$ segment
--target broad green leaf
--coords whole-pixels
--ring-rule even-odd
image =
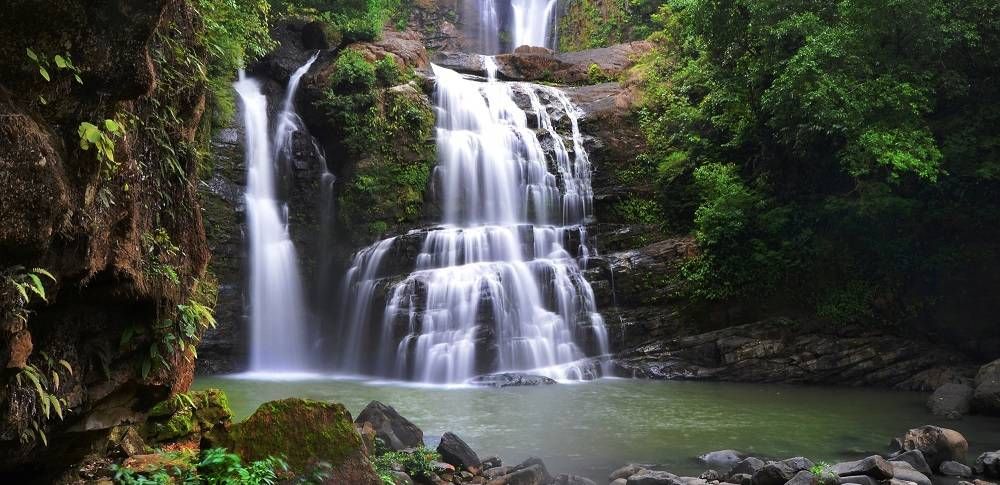
[[[66,59],[62,57],[62,56],[58,54],[54,56],[54,60],[57,67],[61,69],[65,69],[67,67],[67,63]]]
[[[32,60],[36,62],[38,62],[39,59],[37,55],[31,48],[27,48],[26,51],[28,57]]]
[[[48,72],[44,67],[40,66],[38,66],[39,71],[40,75],[47,81],[50,81],[50,76]]]
[[[52,374],[53,390],[57,390],[60,386],[59,374],[54,370],[52,370],[51,373]]]
[[[50,400],[55,411],[57,416],[62,420],[63,416],[62,407],[59,399],[55,395],[50,395]]]
[[[42,268],[34,268],[33,267],[32,272],[40,275],[45,276],[52,280],[54,283],[57,279],[48,271]]]
[[[73,371],[72,367],[66,360],[62,359],[58,361],[60,365],[61,365],[65,368],[66,368],[70,375],[73,375]]]
[[[105,119],[105,127],[109,132],[116,133],[121,130],[121,126],[115,121],[111,119]]]

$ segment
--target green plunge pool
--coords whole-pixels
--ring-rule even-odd
[[[221,388],[228,394],[237,419],[245,419],[264,401],[292,397],[341,402],[356,416],[371,399],[388,403],[423,430],[428,447],[435,447],[441,434],[451,430],[468,442],[481,456],[499,455],[510,465],[532,455],[541,457],[552,473],[575,473],[605,484],[609,472],[628,462],[659,464],[676,473],[695,474],[704,470],[695,457],[711,450],[732,449],[762,457],[802,456],[829,462],[885,451],[890,438],[922,424],[935,424],[960,430],[970,442],[970,460],[982,451],[1000,449],[1000,419],[972,417],[953,422],[932,416],[924,407],[926,394],[867,389],[605,379],[585,383],[499,389],[426,387],[376,381],[313,377],[290,380],[254,378],[250,376],[199,377],[193,388]]]

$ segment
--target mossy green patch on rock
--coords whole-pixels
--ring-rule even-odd
[[[143,431],[144,437],[153,442],[162,442],[175,440],[197,433],[207,432],[218,426],[224,426],[230,422],[233,416],[226,393],[217,389],[207,389],[207,390],[178,394],[154,406],[148,413],[149,418]]]
[[[350,413],[341,403],[330,403],[293,398],[264,403],[245,421],[232,426],[229,435],[231,449],[247,460],[257,460],[272,456],[283,456],[293,471],[302,472],[318,462],[327,462],[335,468],[351,463],[369,468],[360,472],[371,471],[371,465],[365,458],[361,437],[354,427]]]

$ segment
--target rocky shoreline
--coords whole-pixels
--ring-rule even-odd
[[[550,471],[541,459],[534,456],[515,464],[507,464],[498,456],[482,457],[454,432],[446,432],[438,439],[428,439],[422,430],[387,404],[372,400],[354,419],[342,404],[292,398],[264,403],[245,421],[233,424],[227,396],[221,391],[213,389],[183,394],[156,405],[142,426],[123,426],[107,441],[107,447],[55,482],[105,484],[123,469],[148,477],[169,467],[190,466],[179,462],[177,456],[194,456],[211,448],[227,448],[247,461],[281,457],[287,466],[279,476],[281,483],[310,483],[376,485],[463,485],[597,485],[591,478]],[[961,432],[927,424],[890,440],[887,452],[830,464],[799,456],[783,459],[749,456],[734,450],[713,451],[697,457],[706,469],[697,476],[678,475],[659,465],[629,463],[610,473],[606,482],[613,485],[991,485],[1000,480],[1000,451],[987,451],[974,458],[968,455],[970,445]]]

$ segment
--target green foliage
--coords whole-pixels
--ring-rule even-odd
[[[40,352],[43,367],[30,364],[23,367],[15,376],[14,383],[16,387],[21,388],[33,387],[34,392],[32,402],[37,404],[36,408],[30,411],[30,427],[20,430],[19,438],[22,443],[27,443],[35,439],[40,440],[47,447],[48,441],[44,430],[47,422],[53,415],[62,420],[64,416],[64,411],[67,407],[67,401],[57,395],[61,383],[60,375],[64,371],[69,375],[74,374],[71,366],[66,360],[54,359],[45,352]]]
[[[3,297],[1,301],[5,303],[4,307],[8,307],[5,312],[23,322],[27,322],[28,312],[26,308],[35,297],[47,302],[43,277],[55,282],[55,277],[45,269],[35,268],[29,270],[22,266],[15,265],[4,269],[0,274],[4,287],[0,293]]]
[[[121,466],[113,466],[113,479],[116,484],[129,485],[164,485],[172,483],[219,485],[272,485],[280,482],[280,477],[289,470],[283,459],[272,457],[244,464],[241,458],[223,448],[212,448],[202,451],[198,458],[189,453],[179,452],[162,453],[165,457],[165,465],[148,471],[140,472]]]
[[[664,0],[571,0],[566,3],[566,13],[560,17],[558,37],[560,51],[572,51],[602,47],[645,38],[652,33],[654,25],[650,17],[664,2]]]
[[[40,75],[47,82],[51,82],[52,78],[50,71],[54,66],[59,71],[67,71],[78,84],[83,84],[80,69],[75,66],[69,53],[57,54],[53,56],[50,61],[48,56],[39,54],[30,48],[26,48],[26,55]],[[42,105],[47,104],[47,100],[44,96],[39,95],[38,100]]]
[[[230,84],[238,69],[242,68],[249,62],[261,57],[274,48],[276,44],[270,37],[268,25],[271,4],[266,0],[195,0],[204,25],[204,31],[201,40],[209,53],[204,74],[213,95],[214,114],[217,125],[224,126],[231,120],[235,112],[235,101]]]
[[[401,0],[272,0],[272,4],[277,12],[281,15],[304,17],[324,22],[333,29],[341,33],[345,42],[371,41],[379,39],[387,22],[392,18],[397,17],[401,23],[403,18],[400,11]]]
[[[102,173],[106,179],[114,174],[120,165],[115,160],[115,139],[124,136],[124,127],[117,121],[106,118],[102,124],[103,128],[88,122],[83,122],[78,126],[79,145],[84,151],[94,147],[98,159],[102,164]]]
[[[409,475],[415,477],[430,477],[434,472],[435,463],[441,460],[440,454],[435,451],[422,446],[415,449],[399,452],[384,450],[373,460],[374,467],[381,480],[388,485],[394,484],[392,470],[402,469]]]
[[[350,226],[366,223],[370,235],[383,234],[393,223],[416,220],[422,215],[423,197],[435,160],[431,138],[434,121],[433,114],[424,99],[409,82],[413,73],[401,68],[391,56],[369,63],[359,52],[349,49],[342,52],[336,61],[328,90],[318,106],[327,113],[331,125],[338,127],[341,140],[349,155],[360,161],[352,182],[341,195],[341,215]]]
[[[180,285],[181,281],[176,268],[173,263],[179,260],[183,254],[178,246],[174,244],[168,232],[162,227],[150,232],[142,234],[143,252],[145,256],[143,269],[147,275],[162,279],[174,285]]]
[[[641,124],[657,168],[662,206],[675,227],[692,226],[701,251],[683,272],[693,293],[706,299],[741,298],[759,305],[775,298],[834,322],[906,320],[927,303],[925,297],[941,277],[965,278],[1000,257],[996,228],[981,225],[1000,216],[997,199],[1000,135],[987,127],[1000,121],[1000,89],[993,80],[1000,66],[995,50],[1000,43],[1000,26],[988,20],[1000,14],[996,2],[936,0],[800,2],[727,0],[674,0],[653,16],[660,28],[651,38],[658,47],[635,68],[644,76]]]
[[[630,224],[636,224],[657,225],[661,224],[663,220],[662,213],[658,204],[655,200],[651,200],[635,196],[633,196],[615,204],[614,209],[617,214],[616,220]]]
[[[831,465],[825,462],[818,462],[812,466],[809,470],[820,484],[833,484],[838,483],[838,475]]]

